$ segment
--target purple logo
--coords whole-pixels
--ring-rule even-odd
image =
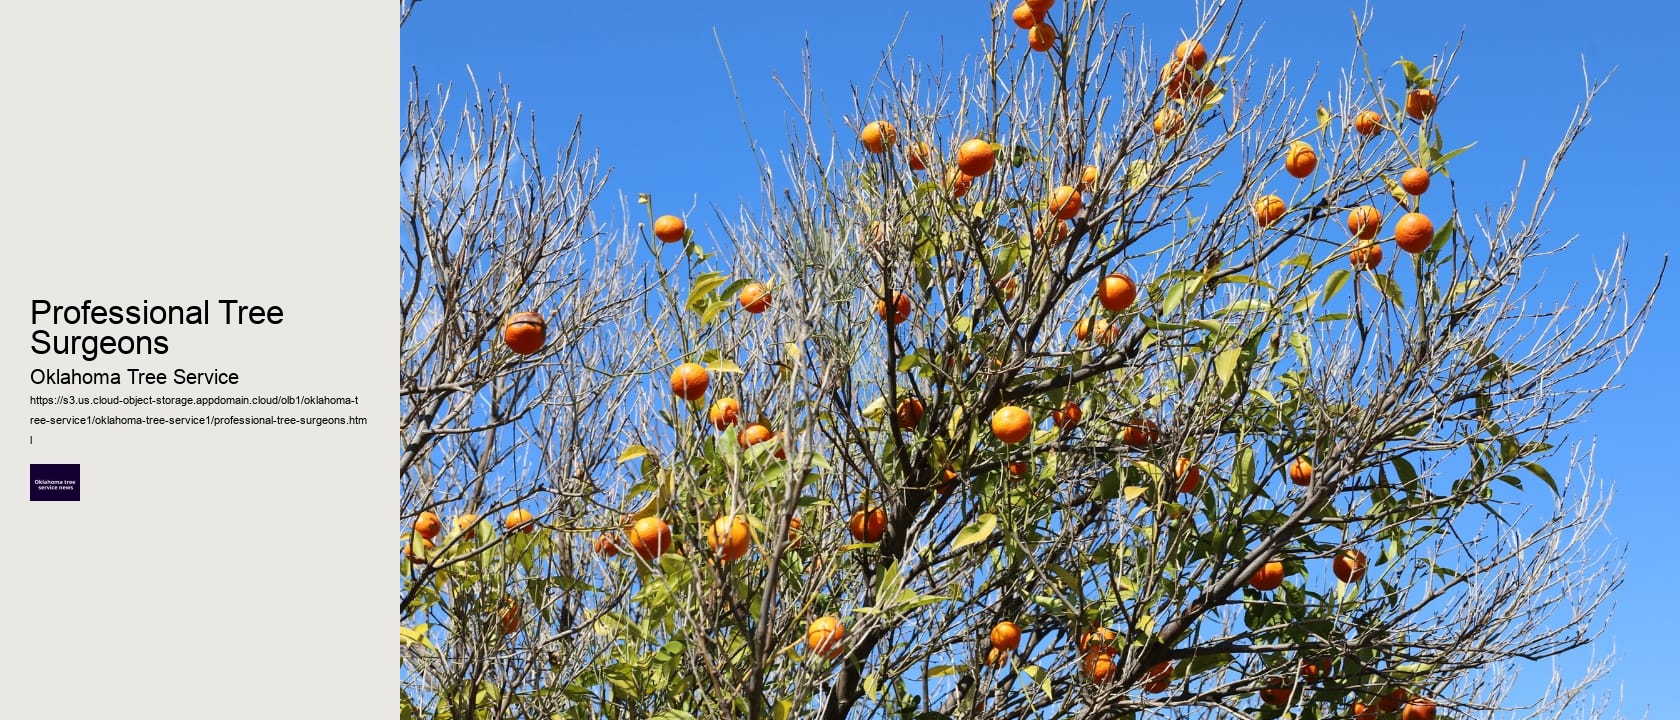
[[[29,473],[30,481],[30,501],[80,501],[80,464],[31,464]]]

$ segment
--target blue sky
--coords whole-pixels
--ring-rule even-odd
[[[721,39],[754,134],[772,152],[780,145],[786,102],[772,74],[798,87],[803,45],[809,42],[815,83],[836,122],[850,105],[852,84],[867,85],[888,45],[898,38],[898,54],[953,62],[973,51],[990,27],[986,2],[923,0],[899,3],[623,2],[582,10],[568,3],[424,0],[402,32],[400,83],[416,65],[425,83],[466,83],[468,66],[486,86],[503,79],[538,120],[542,139],[555,144],[581,115],[585,140],[613,170],[609,194],[653,193],[662,213],[701,208],[691,219],[703,238],[710,205],[730,209],[758,195],[755,166],[718,48]],[[1421,1],[1378,3],[1367,45],[1373,58],[1427,58],[1463,34],[1452,93],[1440,109],[1449,147],[1475,140],[1477,146],[1453,165],[1461,203],[1494,203],[1504,198],[1525,160],[1533,182],[1584,92],[1583,63],[1593,78],[1615,73],[1593,110],[1594,123],[1566,161],[1548,222],[1554,240],[1578,237],[1566,260],[1541,267],[1555,288],[1589,275],[1592,261],[1603,262],[1624,235],[1630,242],[1630,280],[1647,289],[1664,254],[1677,247],[1671,215],[1680,204],[1680,185],[1671,177],[1680,160],[1667,32],[1680,20],[1680,10],[1669,4],[1595,3],[1587,14],[1580,3]],[[1677,424],[1668,415],[1680,402],[1680,387],[1666,370],[1680,362],[1679,321],[1672,287],[1660,298],[1640,346],[1621,379],[1625,388],[1604,398],[1576,436],[1598,440],[1597,471],[1617,485],[1610,520],[1615,539],[1628,545],[1628,573],[1604,647],[1622,658],[1606,688],[1625,691],[1623,709],[1628,715],[1674,716],[1680,705],[1666,689],[1680,623],[1669,608],[1680,568],[1666,531],[1680,495],[1671,463],[1660,460]],[[1259,32],[1255,56],[1265,66],[1289,58],[1296,80],[1315,64],[1334,73],[1350,59],[1353,3],[1318,1],[1249,4],[1243,29]],[[1162,47],[1194,21],[1191,2],[1157,2],[1132,10],[1130,19]]]

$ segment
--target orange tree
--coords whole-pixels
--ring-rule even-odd
[[[405,718],[961,717],[1478,717],[1520,704],[1548,718],[1579,704],[1603,664],[1522,703],[1510,697],[1512,671],[1591,643],[1621,572],[1617,554],[1594,542],[1606,500],[1584,451],[1564,434],[1612,380],[1643,322],[1650,296],[1629,298],[1616,254],[1595,285],[1564,301],[1523,276],[1540,255],[1553,174],[1588,120],[1583,102],[1536,187],[1477,217],[1460,213],[1450,170],[1450,51],[1427,63],[1358,61],[1327,89],[1252,67],[1230,9],[1215,2],[1184,35],[1150,43],[1099,3],[1032,2],[994,8],[995,34],[958,72],[903,61],[858,98],[834,144],[808,99],[764,199],[703,235],[642,196],[647,222],[600,223],[590,209],[600,176],[570,143],[553,170],[515,132],[517,113],[491,94],[448,123],[416,89],[404,130],[402,707]]]

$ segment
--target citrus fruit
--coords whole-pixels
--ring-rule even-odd
[[[670,378],[670,387],[673,394],[685,400],[691,401],[704,397],[709,383],[709,375],[706,369],[697,363],[688,362],[677,365]]]
[[[655,236],[662,241],[668,243],[680,242],[684,239],[686,232],[686,225],[682,218],[672,215],[663,215],[656,219],[653,227]]]
[[[538,313],[526,311],[515,313],[508,317],[503,328],[503,338],[506,345],[515,353],[521,355],[529,355],[538,351],[544,345],[545,321]]]
[[[991,428],[995,437],[1007,444],[1014,444],[1025,440],[1032,432],[1033,420],[1029,412],[1017,406],[1005,406],[994,412],[991,419]]]

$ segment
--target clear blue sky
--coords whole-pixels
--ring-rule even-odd
[[[538,118],[543,140],[554,145],[581,115],[586,145],[597,147],[613,174],[609,193],[653,193],[663,211],[681,211],[698,202],[700,234],[712,204],[729,210],[757,196],[755,170],[713,32],[721,38],[756,136],[771,151],[780,146],[784,101],[772,73],[797,85],[803,44],[810,43],[815,81],[836,121],[849,106],[851,85],[867,85],[885,48],[899,35],[899,54],[955,60],[972,51],[989,28],[986,2],[921,0],[898,3],[674,2],[625,1],[581,9],[571,3],[448,0],[424,0],[402,32],[400,83],[416,65],[426,83],[465,82],[468,65],[486,85],[500,77]],[[1606,258],[1623,235],[1631,241],[1631,280],[1647,288],[1663,255],[1677,249],[1672,215],[1680,205],[1680,146],[1669,34],[1680,22],[1680,11],[1668,3],[1483,2],[1418,0],[1376,3],[1375,24],[1367,41],[1373,58],[1427,58],[1463,33],[1465,42],[1455,66],[1458,82],[1440,111],[1450,147],[1475,139],[1477,146],[1453,165],[1462,204],[1498,203],[1527,160],[1532,180],[1549,155],[1583,91],[1582,63],[1595,78],[1616,71],[1594,109],[1594,123],[1566,162],[1548,223],[1555,239],[1579,236],[1567,262],[1547,265],[1548,280],[1566,284]],[[1680,387],[1667,370],[1680,362],[1676,285],[1661,296],[1641,345],[1622,378],[1625,388],[1606,397],[1577,435],[1598,439],[1597,471],[1617,484],[1610,520],[1616,540],[1628,544],[1628,573],[1602,653],[1613,648],[1622,659],[1605,689],[1625,691],[1624,713],[1680,716],[1680,704],[1668,690],[1680,624],[1671,608],[1680,566],[1672,546],[1673,511],[1680,499],[1672,463],[1659,460],[1673,441]],[[1247,30],[1261,29],[1256,57],[1265,65],[1289,58],[1299,78],[1315,63],[1332,72],[1346,65],[1351,49],[1351,2],[1250,3],[1244,14]],[[1159,46],[1193,22],[1191,2],[1120,4]]]

